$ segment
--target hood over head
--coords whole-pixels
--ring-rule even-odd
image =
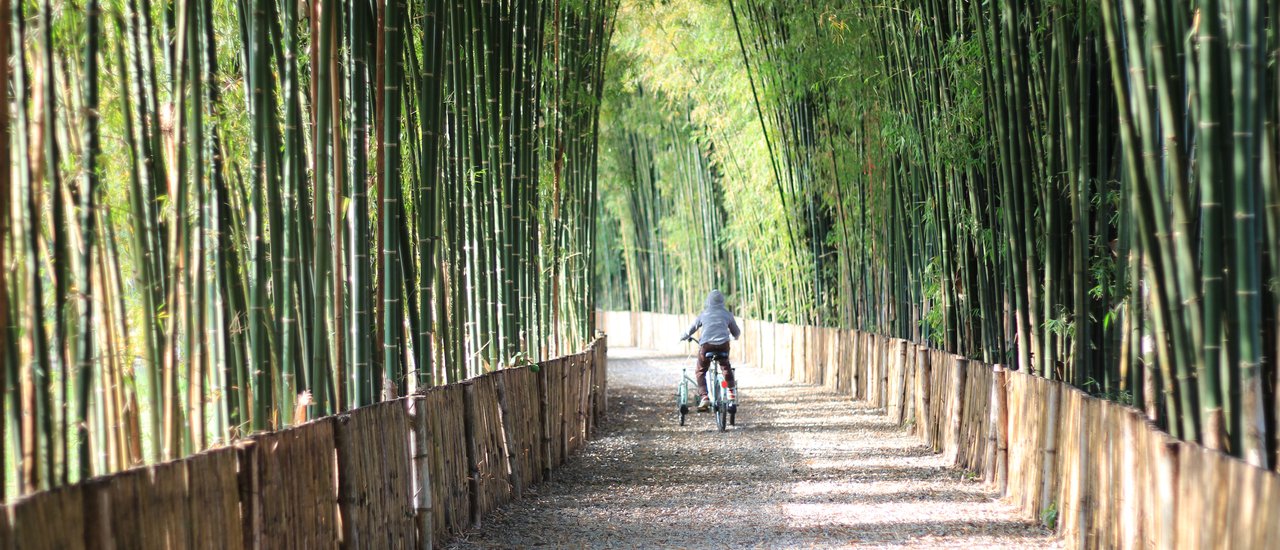
[[[708,309],[723,309],[725,304],[724,297],[719,290],[713,290],[707,295],[705,307]]]

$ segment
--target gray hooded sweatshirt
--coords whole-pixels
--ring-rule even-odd
[[[702,332],[699,338],[699,344],[723,344],[728,342],[731,336],[736,340],[740,335],[740,330],[733,315],[725,308],[723,295],[717,290],[712,290],[707,297],[705,308],[686,332],[686,336],[690,336],[700,328],[702,328]]]

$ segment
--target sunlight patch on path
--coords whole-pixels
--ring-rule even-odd
[[[978,482],[951,468],[877,411],[815,387],[790,384],[778,376],[738,364],[740,407],[736,425],[719,434],[710,414],[690,414],[687,426],[679,426],[673,393],[683,366],[692,372],[692,356],[616,348],[609,351],[610,418],[599,437],[548,481],[487,518],[484,524],[449,544],[455,548],[553,547],[638,548],[1054,547],[1054,537],[988,496]]]

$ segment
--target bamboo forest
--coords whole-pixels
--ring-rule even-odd
[[[1081,427],[1065,397],[1012,397],[1022,375],[1116,407],[1155,432],[1270,474],[1280,470],[1280,5],[1276,0],[208,0],[0,0],[0,503],[227,450],[242,500],[269,469],[267,439],[328,429],[316,479],[333,479],[342,546],[379,547],[350,515],[354,480],[414,479],[414,495],[431,486],[417,533],[460,534],[597,438],[631,432],[604,422],[609,398],[643,409],[643,399],[605,385],[639,359],[604,346],[669,349],[682,368],[694,364],[691,348],[671,348],[716,289],[745,328],[732,360],[869,402],[941,453],[959,445],[962,424],[979,421],[972,469],[1013,473],[1017,445],[1032,446],[1046,478],[1028,504],[1049,529],[1050,468],[1076,447],[1057,442]],[[403,479],[379,469],[356,475],[358,438],[395,429],[416,433],[388,448],[406,453]],[[358,414],[398,403],[394,427],[359,427]],[[1001,431],[1025,415],[1049,434],[1019,441]],[[1155,451],[1120,464],[1159,484]],[[1106,539],[1096,519],[1086,546],[1128,546],[1121,527]],[[797,327],[787,365],[778,365],[783,327]],[[1086,517],[1055,499],[1052,517]],[[922,358],[945,353],[954,377]],[[196,492],[196,466],[185,466],[185,490]],[[494,490],[487,469],[497,461],[504,487]],[[982,378],[963,378],[963,365],[982,365]],[[672,382],[656,383],[669,409]],[[818,330],[856,343],[826,344]]]
[[[745,317],[860,329],[901,338],[1058,380],[1140,409],[1174,435],[1274,468],[1277,456],[1277,359],[1280,347],[1280,174],[1277,169],[1280,3],[1252,1],[901,2],[735,0],[722,2],[623,3],[606,85],[601,141],[600,303],[607,309],[696,311],[707,289],[722,288]]]
[[[3,296],[6,477],[29,491],[224,444],[239,435],[284,426],[572,349],[589,339],[598,98],[615,7],[610,1],[556,2],[254,2],[129,0],[118,2],[13,2],[0,5],[9,52],[3,150]]]

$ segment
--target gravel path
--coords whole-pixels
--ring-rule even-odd
[[[586,450],[523,498],[486,518],[480,527],[452,541],[450,548],[575,547],[609,548],[868,547],[1034,547],[1058,547],[1053,534],[1017,517],[1011,507],[991,498],[973,476],[944,466],[944,461],[867,405],[844,400],[819,388],[792,384],[759,370],[738,366],[740,407],[736,426],[717,434],[712,414],[691,414],[688,425],[679,427],[671,394],[685,358],[636,349],[610,349],[610,421]]]

